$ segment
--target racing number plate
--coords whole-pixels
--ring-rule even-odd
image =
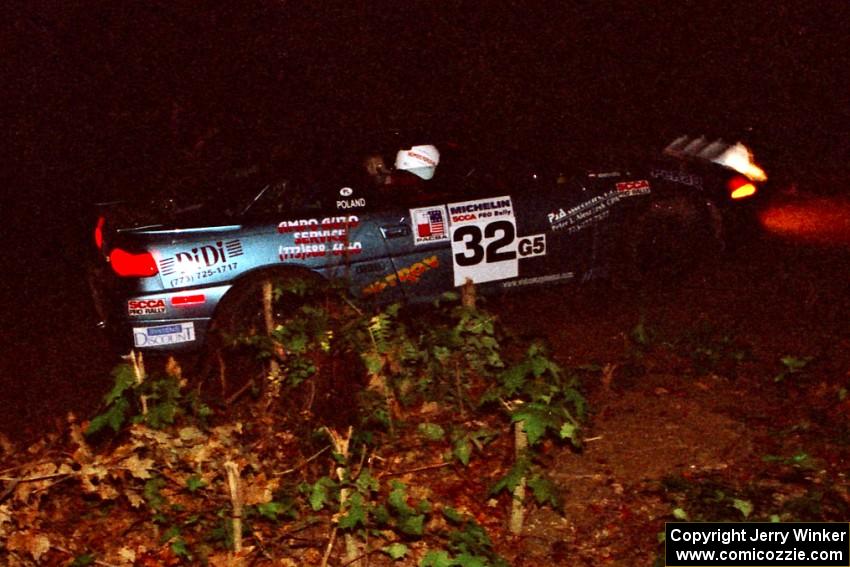
[[[479,283],[514,278],[519,275],[518,262],[520,258],[544,255],[546,246],[544,234],[521,237],[517,238],[516,221],[510,196],[457,203],[448,205],[454,274],[454,286],[461,286],[469,279],[475,283]]]

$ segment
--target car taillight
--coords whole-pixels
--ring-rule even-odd
[[[147,252],[136,254],[128,252],[119,248],[114,248],[109,255],[110,263],[114,272],[118,275],[124,277],[148,277],[158,274],[158,269],[152,254]]]
[[[102,250],[103,246],[103,230],[105,223],[105,218],[101,215],[98,219],[94,232],[94,240],[96,245],[99,250]]]
[[[755,194],[757,190],[755,184],[745,177],[737,176],[731,179],[728,183],[728,187],[731,199],[736,200],[749,197]]]

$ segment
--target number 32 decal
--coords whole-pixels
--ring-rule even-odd
[[[510,221],[502,220],[492,222],[486,225],[483,230],[477,225],[467,225],[457,228],[453,235],[453,242],[463,243],[464,247],[463,251],[454,255],[456,265],[462,267],[475,266],[483,261],[489,264],[516,259],[517,254],[511,245],[515,242],[515,227]],[[486,239],[487,243],[485,248],[482,241]]]
[[[467,278],[477,283],[518,277],[518,259],[545,255],[546,249],[545,234],[517,237],[514,223],[504,219],[490,222],[482,226],[478,224],[469,224],[458,227],[452,231],[452,244],[454,265],[455,285],[463,285]]]

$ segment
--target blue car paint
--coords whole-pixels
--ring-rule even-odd
[[[245,277],[268,268],[293,268],[313,272],[328,280],[344,280],[353,296],[369,301],[386,302],[402,299],[417,301],[432,298],[454,287],[453,274],[457,253],[448,239],[416,244],[411,207],[373,202],[351,210],[328,209],[235,224],[170,229],[155,227],[122,230],[122,236],[153,255],[159,271],[154,277],[124,278],[120,293],[110,295],[114,332],[131,344],[147,350],[172,351],[196,348],[203,344],[220,301]],[[602,239],[621,204],[634,199],[617,198],[615,184],[629,178],[618,173],[608,178],[584,178],[561,185],[541,186],[537,190],[509,193],[516,232],[510,246],[525,235],[542,235],[546,254],[517,260],[517,276],[480,283],[483,292],[576,279],[587,279],[607,273],[606,256],[598,250]],[[588,215],[585,225],[571,231],[554,229],[553,217],[569,211]],[[128,303],[162,299],[166,308],[150,314],[131,314]],[[415,207],[444,206],[448,203],[470,202],[481,195],[465,199],[461,194],[421,201]],[[153,339],[144,328],[184,324],[186,332],[175,331]],[[204,302],[185,306],[174,306],[174,298],[203,294]],[[493,189],[493,195],[505,195],[504,190]],[[446,217],[444,229],[449,232],[450,219]]]

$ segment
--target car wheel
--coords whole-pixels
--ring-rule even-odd
[[[720,217],[715,208],[709,203],[701,203],[693,199],[677,197],[652,202],[631,221],[621,244],[621,262],[618,271],[621,279],[630,285],[648,286],[669,284],[700,268],[713,264],[723,250],[723,235]]]
[[[229,292],[217,311],[213,321],[204,363],[207,388],[228,405],[246,395],[258,397],[279,386],[279,395],[274,398],[275,411],[305,423],[314,418],[331,424],[350,423],[353,417],[347,409],[357,407],[351,400],[340,403],[340,397],[354,397],[365,373],[361,371],[359,357],[345,340],[340,328],[352,309],[319,278],[311,274],[270,273],[251,278]]]

